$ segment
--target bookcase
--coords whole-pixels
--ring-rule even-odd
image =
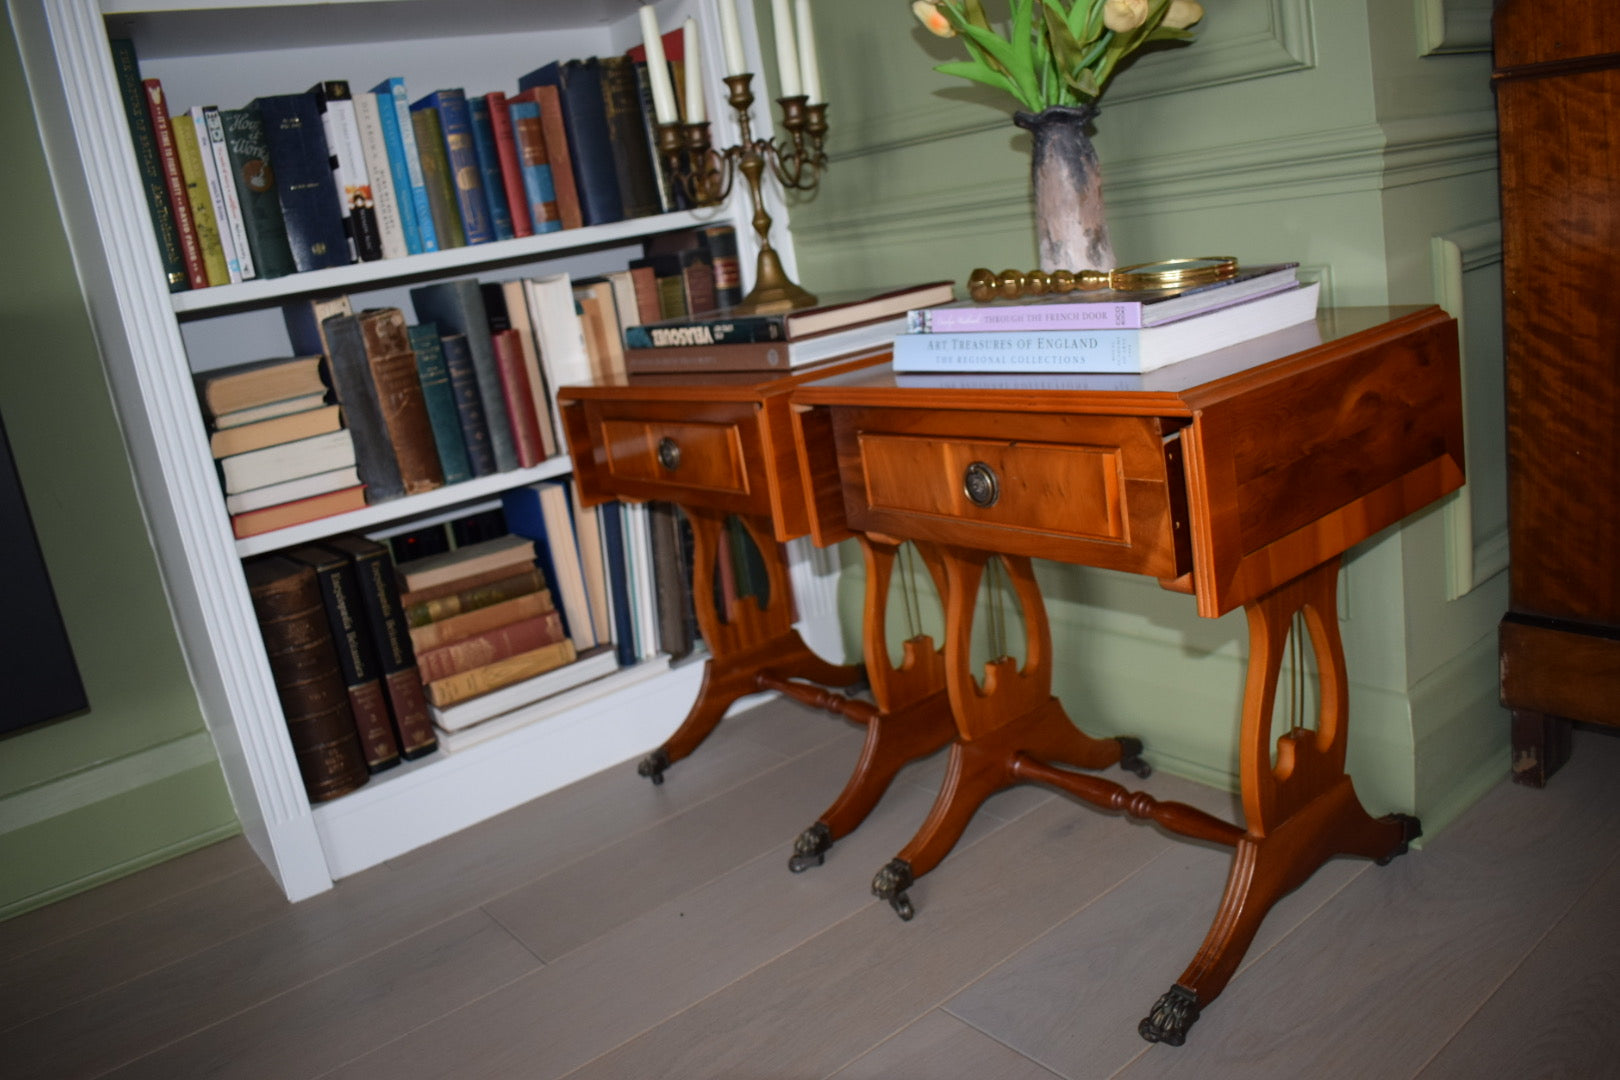
[[[370,0],[312,5],[278,0],[17,0],[10,6],[51,170],[173,614],[204,715],[246,836],[291,900],[312,896],[344,877],[648,750],[679,722],[695,696],[703,665],[649,661],[535,709],[546,714],[534,723],[452,756],[439,752],[380,774],[356,792],[311,809],[296,767],[242,572],[242,558],[343,532],[382,535],[497,504],[501,491],[569,472],[565,456],[241,541],[233,540],[192,381],[193,372],[290,352],[280,306],[298,297],[347,292],[356,306],[406,305],[409,286],[450,277],[499,278],[564,271],[579,277],[622,267],[648,235],[724,220],[736,226],[746,276],[756,255],[746,194],[739,185],[728,205],[175,294],[167,291],[112,67],[108,38],[131,37],[146,75],[159,77],[174,110],[201,103],[233,108],[259,95],[303,90],[321,79],[343,78],[360,88],[403,74],[416,94],[447,86],[515,90],[517,77],[551,60],[621,53],[640,41],[636,4],[628,0]],[[791,555],[803,635],[813,648],[840,659],[834,580],[825,554],[800,546]],[[721,56],[716,14],[709,0],[668,0],[657,7],[665,31],[696,15],[706,57]],[[710,80],[708,110],[718,145],[737,138],[716,78]],[[773,191],[774,245],[793,271],[786,211]],[[752,8],[739,10],[749,67],[762,72]],[[756,130],[770,126],[769,98],[756,74]]]

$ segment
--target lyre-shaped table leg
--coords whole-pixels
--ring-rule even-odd
[[[1251,639],[1240,747],[1241,785],[1246,824],[1214,923],[1193,962],[1138,1027],[1147,1041],[1181,1045],[1191,1024],[1229,982],[1270,908],[1335,855],[1360,855],[1383,862],[1402,853],[1421,832],[1416,818],[1399,814],[1373,819],[1361,805],[1345,769],[1348,699],[1344,652],[1335,610],[1338,558],[1245,605]],[[1294,728],[1277,739],[1276,764],[1272,763],[1272,714],[1289,631],[1295,612],[1303,612],[1317,663],[1321,702],[1317,729]]]
[[[1027,654],[1023,667],[1004,657],[986,663],[982,688],[972,675],[970,654],[973,613],[989,553],[947,547],[939,555],[946,569],[946,681],[957,730],[941,789],[926,821],[905,848],[875,876],[872,887],[905,920],[915,913],[906,892],[915,880],[935,867],[952,849],[983,802],[997,791],[1026,780],[1014,766],[1023,754],[1041,761],[1094,770],[1120,764],[1146,774],[1137,739],[1095,739],[1076,728],[1052,693],[1052,656],[1050,630],[1030,559],[1018,556],[1001,556],[1023,612]]]
[[[725,543],[725,513],[681,507],[692,525],[694,556],[692,589],[697,623],[710,653],[696,700],[678,729],[656,750],[644,757],[637,770],[658,784],[669,765],[687,756],[714,730],[730,705],[740,698],[761,689],[759,679],[765,672],[782,679],[801,679],[830,686],[849,686],[863,678],[860,665],[834,665],[813,653],[793,627],[793,603],[785,556],[764,519],[740,517],[759,551],[767,573],[769,596],[763,605],[756,597],[739,597],[722,616],[715,603],[715,570],[720,544]]]
[[[835,802],[797,838],[789,866],[795,873],[821,864],[834,841],[850,833],[866,818],[898,773],[909,762],[939,750],[956,736],[944,683],[944,660],[928,635],[920,634],[904,642],[902,664],[891,664],[885,634],[889,595],[899,543],[858,535],[867,569],[863,616],[866,671],[877,706],[871,712],[861,755],[851,776]],[[936,551],[919,543],[918,549],[941,595],[945,592],[945,573]]]

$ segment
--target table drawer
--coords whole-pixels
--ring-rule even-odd
[[[1175,439],[1165,440],[1159,421],[1152,417],[1069,416],[871,409],[839,411],[835,425],[848,519],[857,529],[1170,577],[1184,573],[1190,564],[1183,483]]]
[[[619,480],[673,485],[746,496],[749,486],[740,433],[737,424],[605,419],[600,426],[609,474]]]
[[[590,498],[665,499],[735,513],[770,513],[769,478],[763,474],[765,458],[758,409],[750,403],[705,403],[592,400],[569,406],[582,414],[583,424],[572,424],[571,448],[576,460],[576,473]],[[588,457],[589,467],[580,468],[582,450]]]

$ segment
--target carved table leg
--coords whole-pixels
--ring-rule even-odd
[[[1272,904],[1308,879],[1327,859],[1339,854],[1360,855],[1384,862],[1404,852],[1421,831],[1416,818],[1398,814],[1374,819],[1363,809],[1344,770],[1347,733],[1348,687],[1336,613],[1336,581],[1339,561],[1335,559],[1247,605],[1250,651],[1240,748],[1241,786],[1247,828],[1239,841],[1220,907],[1201,949],[1187,969],[1138,1027],[1146,1040],[1180,1046],[1202,1010],[1226,987]],[[1272,765],[1272,715],[1280,669],[1294,613],[1303,611],[1309,630],[1320,680],[1321,707],[1316,730],[1297,726],[1277,740],[1276,764]]]
[[[788,868],[797,873],[822,863],[833,842],[853,831],[868,815],[899,772],[907,763],[941,749],[956,736],[948,697],[944,689],[944,660],[929,636],[920,634],[903,643],[903,662],[897,667],[890,662],[885,632],[889,594],[899,542],[863,535],[859,536],[867,571],[863,617],[866,670],[877,704],[867,720],[866,738],[858,763],[840,796],[796,840]],[[917,547],[941,594],[944,590],[944,571],[936,552],[925,544]]]
[[[994,792],[1030,779],[1015,767],[1022,756],[1095,771],[1118,763],[1146,774],[1138,739],[1095,739],[1075,727],[1051,692],[1051,640],[1041,595],[1028,558],[1002,556],[1024,614],[1027,656],[1022,669],[1006,656],[985,664],[983,687],[971,676],[969,650],[974,607],[988,554],[946,547],[940,555],[946,570],[946,680],[957,732],[940,792],[927,819],[909,844],[873,878],[873,894],[887,900],[903,920],[915,915],[907,891],[914,881],[938,865],[959,839],[978,807]]]
[[[697,698],[685,719],[664,743],[640,762],[637,772],[660,784],[666,768],[690,754],[715,728],[732,702],[759,689],[759,679],[764,672],[785,679],[802,679],[834,686],[850,686],[863,678],[860,665],[833,665],[810,650],[793,627],[793,604],[785,557],[763,519],[741,518],[762,555],[770,594],[763,605],[757,597],[739,597],[722,616],[714,603],[715,568],[720,544],[724,542],[725,514],[682,507],[692,526],[694,543],[693,598],[698,625],[711,654]]]

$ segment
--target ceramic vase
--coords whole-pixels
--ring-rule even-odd
[[[1101,174],[1096,152],[1088,132],[1098,108],[1091,106],[1051,106],[1038,113],[1016,112],[1014,123],[1030,131],[1033,139],[1032,177],[1040,266],[1044,270],[1112,269],[1115,265],[1104,205]]]

